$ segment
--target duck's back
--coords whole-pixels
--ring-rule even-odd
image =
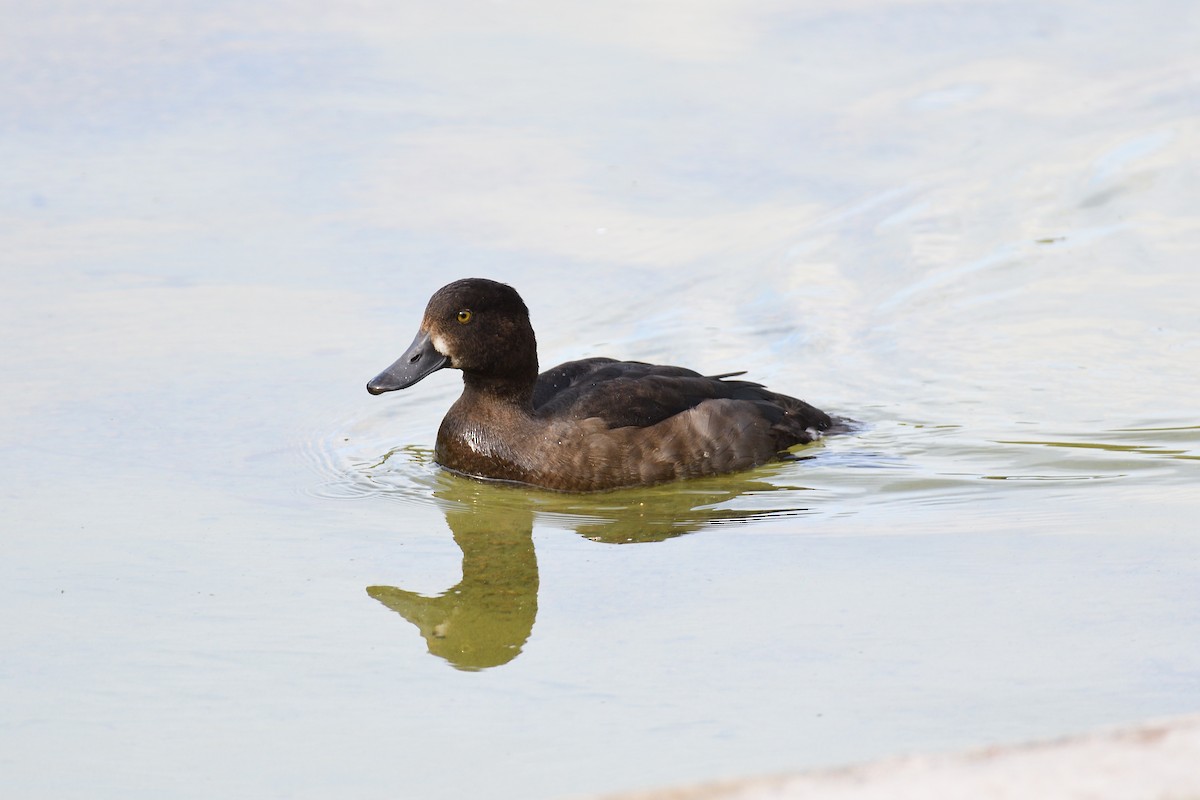
[[[728,379],[743,372],[708,377],[687,368],[601,358],[592,358],[563,364],[539,375],[534,389],[533,404],[536,415],[544,419],[602,419],[607,428],[649,427],[710,400],[727,399],[753,404],[774,424],[795,423],[797,440],[785,446],[811,441],[810,427],[819,433],[829,428],[833,421],[827,414],[799,399],[773,392],[754,382]]]

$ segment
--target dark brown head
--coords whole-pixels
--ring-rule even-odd
[[[372,395],[407,388],[438,369],[449,367],[462,370],[467,385],[511,392],[516,387],[530,392],[537,375],[536,341],[529,319],[528,309],[516,291],[508,285],[485,279],[474,278],[456,281],[437,291],[430,300],[417,335],[410,346],[397,361],[366,385]]]

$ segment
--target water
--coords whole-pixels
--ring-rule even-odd
[[[764,2],[583,7],[544,3],[156,5],[134,2],[8,9],[0,87],[0,237],[5,267],[0,336],[3,517],[0,777],[14,797],[561,797],[1048,736],[1200,708],[1200,412],[1197,15],[1188,2],[812,6]],[[481,484],[440,473],[429,461],[438,421],[457,393],[457,375],[445,371],[402,393],[370,398],[362,386],[409,342],[431,291],[469,274],[512,282],[530,304],[545,366],[595,353],[734,371],[864,422],[863,430],[804,449],[799,460],[719,479],[581,498]]]

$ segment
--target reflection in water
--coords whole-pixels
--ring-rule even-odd
[[[521,487],[488,483],[439,472],[434,493],[463,556],[461,582],[432,598],[394,586],[370,586],[366,593],[417,626],[430,651],[461,670],[479,670],[502,665],[515,658],[530,635],[537,612],[538,571],[532,536],[535,514],[574,530],[591,540],[609,543],[658,542],[708,525],[778,515],[803,513],[803,509],[731,510],[718,507],[728,500],[785,488],[740,475],[590,496],[560,495]]]
[[[1063,441],[1043,440],[999,440],[998,444],[1023,445],[1075,449],[1107,451],[1113,453],[1124,453],[1166,457],[1183,460],[1200,460],[1200,456],[1194,454],[1187,447],[1171,448],[1150,444],[1121,444],[1109,442]],[[1195,430],[1194,428],[1162,429],[1165,430]]]
[[[501,665],[515,658],[530,634],[537,611],[538,572],[532,538],[533,512],[508,509],[499,514],[482,514],[471,507],[446,509],[446,519],[463,554],[461,582],[433,598],[391,586],[370,586],[367,593],[417,626],[425,639],[431,654],[439,656],[462,670],[475,670]]]

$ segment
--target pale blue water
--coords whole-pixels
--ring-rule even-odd
[[[0,48],[0,250],[4,255],[0,350],[3,656],[0,660],[0,785],[18,797],[287,797],[550,798],[830,765],[907,752],[1021,740],[1200,709],[1200,337],[1199,12],[1189,2],[808,6],[764,2],[595,6],[542,3],[152,4],[136,2],[8,8]],[[370,398],[363,385],[409,343],[429,294],[448,280],[473,274],[512,282],[530,305],[545,365],[596,354],[678,363],[712,373],[737,370],[865,425],[803,452],[805,459],[716,480],[583,499],[480,484],[442,474],[428,461],[438,422],[459,388],[450,371],[399,394]]]

